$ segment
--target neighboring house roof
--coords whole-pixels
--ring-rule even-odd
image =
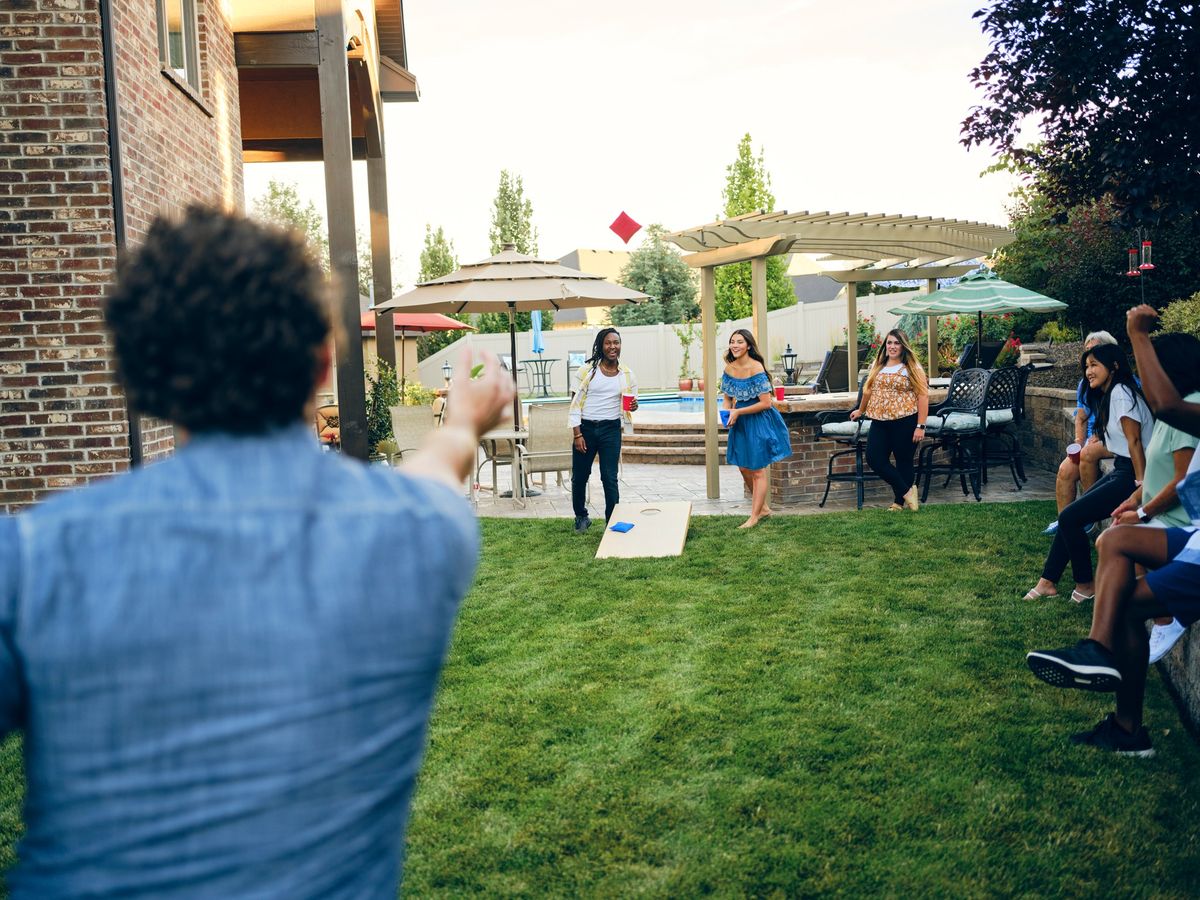
[[[800,303],[820,302],[833,299],[838,296],[842,286],[832,279],[821,275],[800,275],[796,276],[789,276],[795,296]]]
[[[628,263],[631,253],[627,251],[614,251],[577,248],[560,257],[558,261],[563,264],[587,273],[600,275],[606,279],[615,283],[620,283],[620,273]],[[607,307],[594,307],[586,309],[568,310],[564,309],[555,313],[555,327],[576,323],[585,324],[600,324],[607,320]]]

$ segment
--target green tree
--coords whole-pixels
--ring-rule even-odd
[[[980,19],[991,50],[969,76],[985,98],[962,123],[962,142],[966,145],[989,145],[1031,165],[1042,177],[1043,188],[1052,201],[1066,210],[1110,195],[1116,211],[1132,224],[1156,224],[1164,213],[1174,218],[1200,210],[1200,109],[1194,90],[1200,75],[1200,57],[1197,46],[1200,6],[1178,0],[1077,0],[1068,3],[1039,0],[992,0],[974,15]],[[1020,145],[1025,123],[1036,122],[1044,140],[1034,146]]]
[[[453,243],[447,239],[441,226],[435,231],[427,223],[425,234],[424,245],[419,257],[420,265],[418,281],[423,283],[450,273],[459,267],[458,259],[454,251]],[[460,331],[445,331],[426,334],[417,340],[418,359],[422,360],[459,339],[466,332]],[[455,320],[466,321],[467,317],[463,315],[451,315]]]
[[[500,253],[506,243],[513,243],[517,252],[536,257],[538,250],[538,233],[532,222],[533,212],[532,202],[525,196],[522,177],[502,169],[496,195],[493,201],[491,224],[489,231],[490,251],[493,256]],[[480,333],[509,332],[508,313],[486,313],[479,316],[477,323]],[[532,326],[529,312],[518,312],[515,317],[516,331],[528,331]],[[553,325],[553,311],[547,310],[542,313],[542,327],[549,330]]]
[[[726,168],[726,180],[722,195],[724,205],[722,218],[730,218],[750,213],[774,211],[775,200],[761,147],[757,158],[752,152],[751,137],[747,132],[739,142],[736,160]],[[751,262],[746,262],[719,267],[715,271],[715,302],[717,319],[721,321],[749,316],[752,310]],[[786,263],[783,257],[775,256],[767,258],[767,309],[776,309],[795,304],[796,298],[791,283],[786,274]]]
[[[268,183],[266,192],[255,199],[252,206],[252,214],[255,218],[283,227],[292,228],[304,234],[314,254],[325,271],[329,272],[329,253],[328,232],[324,217],[312,201],[302,201],[295,183],[271,179]],[[371,296],[372,269],[370,243],[362,232],[356,230],[357,276],[359,293],[364,296]]]
[[[645,324],[686,322],[698,315],[696,279],[693,272],[674,249],[662,239],[665,230],[661,224],[648,225],[645,241],[632,253],[620,276],[620,283],[627,287],[648,294],[652,299],[639,304],[624,304],[612,307],[610,315],[613,324],[620,327]]]
[[[1083,333],[1104,328],[1120,338],[1124,333],[1125,310],[1143,299],[1159,308],[1176,298],[1189,296],[1200,288],[1200,218],[1186,213],[1163,220],[1153,234],[1156,270],[1137,278],[1126,278],[1128,248],[1135,246],[1137,238],[1123,223],[1122,215],[1111,195],[1063,208],[1045,187],[1045,178],[1025,163],[1017,164],[1030,180],[1015,191],[1009,213],[1016,239],[997,253],[994,270],[1004,279],[1069,304],[1057,320]],[[1017,336],[1027,341],[1047,320],[1043,315],[1017,314],[1012,324]]]

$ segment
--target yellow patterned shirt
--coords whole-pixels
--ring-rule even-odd
[[[869,419],[883,421],[900,419],[917,413],[917,394],[908,375],[908,369],[904,366],[897,367],[885,367],[878,372],[872,382],[864,414]]]

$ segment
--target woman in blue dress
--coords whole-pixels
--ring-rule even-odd
[[[765,468],[772,463],[788,458],[792,452],[787,428],[780,414],[773,406],[773,391],[763,358],[750,331],[738,328],[731,337],[725,359],[726,365],[720,388],[724,396],[724,408],[728,410],[728,434],[726,457],[728,463],[738,466],[747,489],[752,495],[752,514],[739,528],[751,528],[773,512],[766,506],[767,482]]]

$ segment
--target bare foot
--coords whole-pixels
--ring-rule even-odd
[[[767,508],[762,511],[759,517],[760,520],[770,517],[773,513],[773,510]]]
[[[757,518],[752,516],[744,523],[738,527],[741,529],[747,529],[755,527],[759,522],[761,517]]]

